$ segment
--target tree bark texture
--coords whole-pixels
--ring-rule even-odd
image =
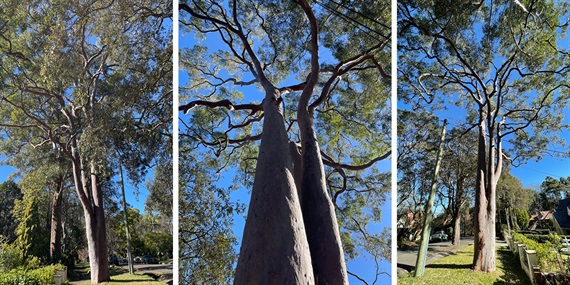
[[[314,285],[313,269],[311,263],[311,258],[298,196],[293,175],[293,169],[286,130],[283,117],[281,102],[275,89],[267,95],[262,104],[264,113],[263,131],[250,203],[234,280],[234,285],[254,285],[277,284],[292,285],[301,284]]]
[[[316,284],[325,285],[348,284],[347,274],[340,234],[334,207],[327,191],[325,174],[319,147],[313,125],[313,117],[306,111],[300,110],[298,117],[298,122],[301,130],[302,162],[303,171],[302,176],[302,208],[311,255]]]

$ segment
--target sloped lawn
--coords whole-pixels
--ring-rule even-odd
[[[476,284],[485,285],[489,284],[496,285],[505,285],[509,284],[520,285],[532,284],[520,266],[518,258],[514,256],[506,247],[500,247],[497,251],[497,271],[492,273],[481,273],[472,271],[471,269],[473,258],[474,246],[472,245],[454,254],[443,258],[426,267],[424,276],[417,278],[410,276],[404,276],[398,277],[398,285],[415,284],[419,285],[423,284],[446,285],[467,284],[472,285]]]

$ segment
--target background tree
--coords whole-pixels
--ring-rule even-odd
[[[561,177],[557,181],[554,177],[547,176],[540,186],[540,191],[537,198],[537,202],[539,206],[540,210],[552,210],[556,209],[560,200],[570,197],[570,177],[567,178]]]
[[[0,39],[0,59],[2,71],[0,77],[0,91],[2,98],[0,105],[1,127],[4,135],[19,142],[20,148],[3,150],[7,157],[21,149],[52,145],[52,152],[60,152],[71,164],[76,192],[84,210],[86,236],[89,249],[92,283],[98,283],[109,279],[105,224],[103,182],[114,174],[109,172],[117,139],[123,141],[130,137],[129,145],[133,148],[167,130],[171,98],[170,77],[171,70],[168,35],[163,29],[163,20],[171,14],[170,3],[140,2],[135,3],[95,1],[91,3],[69,3],[65,1],[38,1],[26,2],[10,1],[9,5],[2,5]],[[142,172],[146,165],[133,163],[129,170]],[[127,143],[123,143],[119,153],[125,153]],[[135,160],[144,156],[132,156]],[[120,134],[129,134],[126,138]]]
[[[22,192],[19,186],[13,180],[8,180],[0,184],[0,236],[2,236],[2,243],[11,243],[15,241],[16,237],[15,230],[17,225],[14,221],[14,217],[12,212],[14,207],[15,201],[22,199]]]
[[[568,54],[561,42],[568,24],[568,3],[563,1],[487,1],[458,3],[450,6],[445,2],[426,3],[413,1],[400,1],[398,7],[401,55],[399,62],[403,62],[401,72],[403,101],[410,104],[431,103],[435,101],[442,103],[444,95],[463,110],[468,129],[472,127],[478,130],[478,154],[475,208],[475,251],[473,263],[475,271],[495,271],[495,245],[496,187],[508,149],[510,156],[506,158],[513,163],[519,163],[531,158],[539,158],[545,154],[549,144],[553,145],[560,142],[556,135],[558,131],[565,127],[562,123],[563,113],[568,97]]]
[[[444,205],[445,212],[449,215],[453,229],[452,232],[452,245],[459,245],[461,234],[461,215],[472,205],[476,173],[474,166],[477,158],[474,145],[477,135],[473,132],[466,133],[462,130],[455,128],[450,131],[446,144],[440,177],[442,186],[439,192]],[[445,227],[447,223],[442,224]]]
[[[398,231],[398,241],[408,240],[413,241],[419,239],[419,235],[424,217],[424,206],[427,202],[431,181],[433,178],[433,171],[437,147],[439,123],[437,118],[432,115],[425,112],[414,112],[403,110],[398,110],[398,132],[399,136],[398,143],[398,196],[397,209],[398,221],[401,221],[401,226]]]
[[[180,281],[201,284],[231,284],[233,277],[233,270],[237,261],[237,254],[234,249],[237,245],[237,238],[232,231],[233,223],[232,215],[244,213],[243,205],[230,201],[230,188],[216,187],[215,172],[206,168],[199,167],[198,163],[184,163],[190,161],[197,161],[197,157],[193,156],[193,152],[186,149],[193,143],[182,139],[180,143],[181,147],[180,158],[181,163],[179,171],[181,175],[179,179],[180,187],[180,210],[179,223],[180,241],[179,245],[180,257]],[[203,163],[210,165],[216,165],[220,162],[206,156],[206,160],[200,158]]]
[[[228,1],[227,5],[210,2],[200,3],[192,1],[180,6],[182,23],[195,37],[222,42],[221,49],[212,51],[197,43],[182,53],[182,67],[188,71],[188,84],[181,92],[183,100],[191,99],[180,109],[191,114],[184,121],[183,135],[198,144],[188,146],[194,151],[218,158],[222,163],[207,166],[240,168],[240,181],[254,181],[251,200],[239,258],[252,257],[238,261],[235,283],[250,282],[256,278],[266,278],[264,271],[282,271],[282,279],[297,276],[311,280],[312,266],[319,282],[346,283],[345,257],[341,243],[358,248],[354,253],[383,253],[370,256],[383,260],[388,239],[381,233],[368,233],[365,225],[380,220],[379,206],[383,201],[389,176],[375,169],[374,163],[388,157],[388,117],[386,100],[388,96],[388,62],[389,26],[389,10],[387,5],[368,1],[318,2],[248,2]],[[276,256],[294,256],[300,266],[293,268]],[[355,241],[371,241],[364,247]],[[260,140],[259,152],[253,143]],[[283,247],[273,249],[271,245],[276,243]],[[260,90],[265,95],[254,98]],[[309,257],[305,244],[311,248]],[[337,218],[342,230],[338,231]]]
[[[528,212],[535,198],[535,191],[533,190],[523,188],[522,182],[517,178],[510,174],[510,167],[506,166],[497,184],[497,210],[497,220],[500,223],[511,226],[514,230],[517,225],[521,225],[517,221],[516,209],[520,209],[518,211],[524,210]],[[519,228],[520,229],[526,229],[524,228]]]

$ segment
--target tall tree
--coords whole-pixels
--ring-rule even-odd
[[[508,222],[514,229],[516,222],[515,213],[516,209],[528,211],[531,207],[531,205],[535,199],[535,195],[536,191],[524,188],[521,181],[510,173],[510,168],[507,164],[497,184],[497,210],[497,221],[504,221],[504,225]]]
[[[428,199],[431,182],[433,178],[433,169],[435,165],[435,155],[438,145],[438,131],[439,123],[438,118],[426,112],[415,112],[402,109],[398,111],[398,158],[397,162],[398,172],[398,196],[397,209],[398,221],[401,221],[401,226],[398,232],[398,241],[407,240],[409,239],[413,241],[419,239],[425,207]]]
[[[247,177],[254,173],[251,199],[235,276],[235,284],[291,283],[346,284],[348,275],[341,241],[350,241],[352,233],[342,235],[337,224],[339,220],[356,235],[367,238],[363,225],[379,217],[378,205],[383,201],[387,176],[373,169],[374,163],[388,157],[388,128],[387,111],[389,46],[388,5],[366,1],[327,1],[311,3],[301,0],[296,2],[278,1],[229,1],[223,5],[213,1],[181,3],[182,21],[195,36],[221,41],[222,49],[212,52],[198,43],[182,54],[182,65],[189,73],[189,85],[182,92],[192,100],[181,106],[182,111],[191,112],[184,134],[245,171]],[[243,103],[243,92],[254,92],[250,85],[263,92],[261,104],[248,97],[249,102]],[[369,237],[371,249],[379,249],[385,240],[379,233]],[[356,209],[374,204],[371,216]],[[261,139],[258,152],[247,144]],[[258,156],[255,160],[240,159]]]
[[[91,271],[91,281],[96,284],[109,279],[105,223],[103,183],[113,173],[109,171],[116,143],[112,142],[119,134],[130,133],[127,138],[132,146],[153,136],[149,130],[169,127],[164,114],[171,101],[170,97],[169,76],[171,71],[168,34],[164,29],[163,20],[171,14],[170,2],[93,1],[89,2],[39,1],[10,1],[1,7],[0,54],[0,92],[2,96],[0,105],[1,127],[6,137],[18,140],[20,148],[4,149],[7,157],[23,148],[51,145],[54,152],[60,152],[71,164],[72,173],[75,189],[83,207]],[[131,169],[138,170],[144,166],[138,165]]]
[[[15,233],[17,223],[14,223],[13,210],[15,201],[22,198],[22,192],[19,186],[15,182],[11,180],[6,181],[1,183],[0,186],[0,234],[3,238],[3,243],[12,243],[17,237]]]
[[[464,110],[466,122],[478,130],[478,153],[475,207],[475,251],[473,263],[475,271],[495,271],[495,247],[496,185],[501,174],[504,158],[513,163],[519,163],[532,157],[539,158],[546,153],[549,144],[558,144],[557,132],[566,126],[562,125],[563,111],[569,96],[568,69],[570,68],[567,47],[562,42],[568,23],[568,1],[531,1],[494,1],[462,2],[451,5],[446,1],[427,2],[409,1],[400,1],[398,6],[400,31],[402,93],[404,101],[412,104],[419,103],[443,102],[443,96],[448,94],[452,101]]]
[[[466,133],[462,130],[454,128],[450,132],[442,167],[441,179],[443,188],[441,192],[442,199],[447,201],[446,211],[450,215],[453,228],[452,245],[459,245],[461,233],[461,215],[470,207],[472,199],[472,195],[475,184],[476,173],[475,168],[477,156],[474,144],[476,141],[477,134],[471,131]]]
[[[570,197],[570,177],[567,178],[561,177],[558,180],[552,177],[547,176],[540,186],[540,192],[537,198],[539,204],[542,209],[540,210],[553,210],[557,208],[558,203],[561,199]]]

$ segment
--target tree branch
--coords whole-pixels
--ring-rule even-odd
[[[184,105],[179,106],[179,111],[183,111],[185,115],[191,108],[199,105],[202,106],[206,106],[212,108],[223,107],[231,111],[236,110],[250,110],[250,116],[262,110],[262,106],[259,104],[241,104],[235,105],[229,100],[223,100],[215,102],[206,101],[202,100],[196,100]]]

